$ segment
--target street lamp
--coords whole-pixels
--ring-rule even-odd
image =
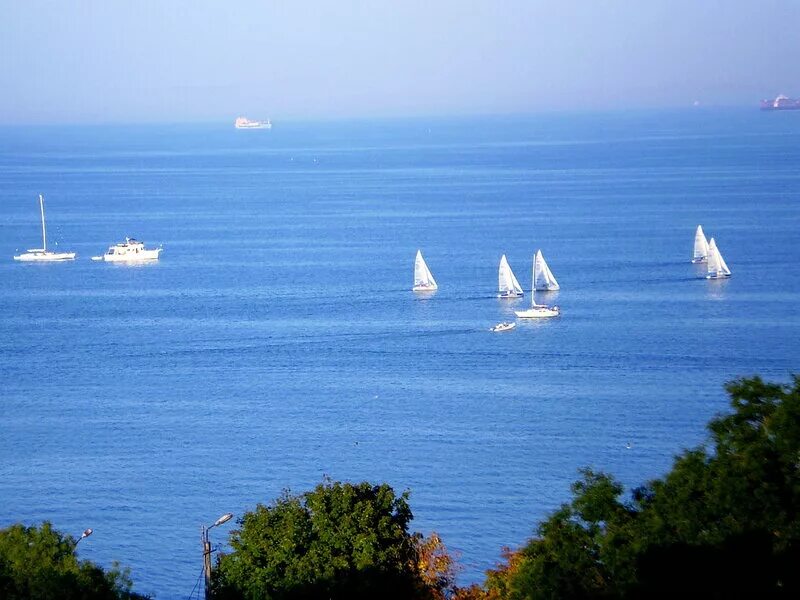
[[[230,520],[234,515],[231,513],[227,513],[223,515],[209,528],[220,525]]]
[[[77,540],[75,543],[75,547],[82,540],[87,537],[88,537],[93,534],[93,529],[89,528],[88,528],[83,531],[83,532],[81,536]]]
[[[211,582],[211,553],[212,551],[208,533],[210,529],[217,526],[225,523],[234,517],[232,513],[227,513],[219,517],[210,527],[201,526],[201,535],[203,546],[204,569],[205,581],[205,596],[206,600],[210,600]]]

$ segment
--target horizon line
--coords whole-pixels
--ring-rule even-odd
[[[388,121],[404,121],[438,119],[485,119],[524,118],[573,115],[608,115],[625,113],[636,114],[651,112],[726,110],[749,110],[760,112],[760,104],[700,104],[696,105],[690,104],[654,106],[650,107],[559,108],[541,109],[533,111],[422,113],[411,115],[392,114],[378,115],[350,115],[328,116],[311,115],[307,116],[289,115],[283,118],[250,114],[249,118],[268,119],[273,123],[307,123],[365,122]],[[101,120],[48,120],[20,122],[18,121],[0,122],[0,128],[71,126],[123,126],[146,125],[207,125],[231,123],[239,116],[244,116],[249,111],[241,111],[234,116],[215,118],[209,117],[176,120],[160,119],[119,120],[115,119]]]

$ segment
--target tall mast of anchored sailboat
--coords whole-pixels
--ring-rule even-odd
[[[46,253],[46,237],[45,220],[43,204],[43,197],[40,193],[39,197],[42,225],[42,231],[43,241],[42,248]]]

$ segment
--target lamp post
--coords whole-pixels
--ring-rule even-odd
[[[80,541],[87,537],[88,537],[93,534],[93,529],[89,528],[88,528],[83,531],[83,532],[81,536],[77,540],[75,543],[75,548],[80,542]]]
[[[210,600],[211,582],[211,553],[212,551],[208,533],[210,529],[228,521],[233,517],[233,513],[226,513],[217,519],[211,526],[207,527],[203,525],[201,527],[201,535],[203,547],[204,570],[205,582],[205,596],[206,600]]]

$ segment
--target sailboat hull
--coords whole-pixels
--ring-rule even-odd
[[[713,273],[715,274],[710,274],[706,275],[706,279],[710,280],[719,279],[727,279],[731,277],[731,275],[730,274],[722,273]]]
[[[433,292],[437,290],[439,286],[414,286],[411,291],[418,292]]]
[[[527,310],[521,311],[515,311],[515,315],[520,318],[548,318],[560,316],[560,310],[558,307],[536,306]]]
[[[35,252],[29,252],[13,257],[14,260],[22,262],[55,262],[75,259],[76,253]]]
[[[697,257],[699,258],[695,258],[690,261],[694,264],[704,263],[707,262],[707,257]]]
[[[497,297],[503,299],[513,299],[520,298],[524,296],[524,293],[518,293],[516,292],[510,291],[508,292],[503,292],[498,294]]]

